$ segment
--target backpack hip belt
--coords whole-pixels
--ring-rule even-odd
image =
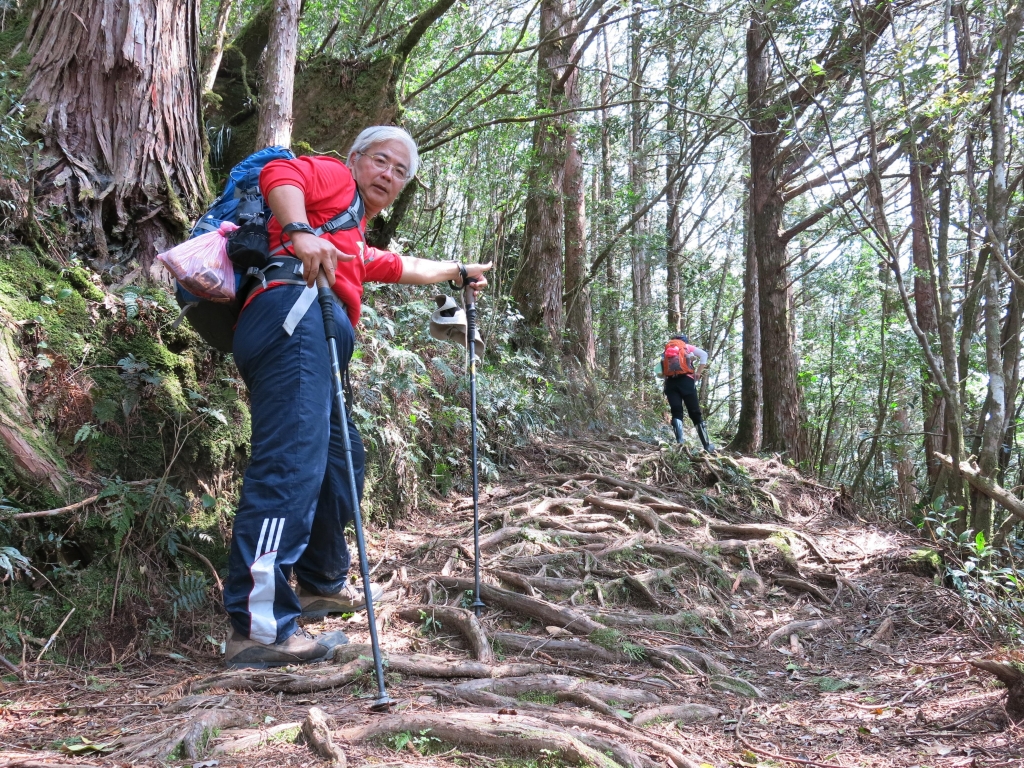
[[[289,311],[281,327],[290,337],[317,297],[317,288],[308,286],[303,275],[303,263],[298,258],[287,256],[274,258],[264,269],[251,268],[246,274],[247,282],[252,278],[258,280],[264,289],[271,283],[294,285],[302,285],[304,288]],[[332,291],[332,297],[344,309],[344,305]],[[246,290],[247,294],[257,286],[254,285]]]

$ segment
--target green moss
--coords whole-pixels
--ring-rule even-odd
[[[913,550],[908,559],[908,563],[911,571],[927,576],[933,576],[942,572],[944,568],[943,558],[940,553],[935,550],[926,548]]]
[[[552,706],[557,703],[557,699],[553,694],[535,691],[528,691],[517,695],[516,700],[524,702],[528,702]]]
[[[593,631],[588,637],[589,641],[601,647],[614,652],[619,652],[622,648],[625,638],[618,630],[611,628],[604,628]]]
[[[766,544],[775,547],[782,557],[785,562],[791,567],[795,568],[799,565],[791,545],[785,533],[775,533],[766,540]]]
[[[30,57],[27,51],[27,45],[22,45],[17,54],[12,56],[14,49],[23,41],[31,17],[31,13],[36,4],[35,0],[27,0],[16,14],[7,11],[4,28],[0,33],[0,59],[9,69],[22,70],[29,64]]]

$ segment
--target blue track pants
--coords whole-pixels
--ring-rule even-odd
[[[343,531],[354,516],[356,500],[351,497],[322,314],[315,301],[289,337],[281,326],[303,288],[286,284],[257,295],[241,315],[234,337],[234,359],[250,394],[252,421],[251,461],[245,473],[238,511],[235,517],[224,600],[233,627],[242,634],[263,643],[283,642],[295,632],[300,605],[288,582],[292,571],[303,588],[321,595],[336,592],[344,585],[351,560]],[[346,369],[354,347],[354,330],[341,304],[334,302],[341,367]],[[358,491],[361,497],[364,472],[364,448],[354,425],[348,421]]]

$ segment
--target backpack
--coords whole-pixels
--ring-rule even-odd
[[[665,378],[680,375],[692,376],[695,371],[691,359],[690,346],[681,340],[673,339],[666,344],[662,358],[662,371]]]
[[[266,286],[268,281],[305,285],[300,264],[295,265],[295,258],[274,260],[287,249],[283,244],[271,251],[266,224],[272,214],[259,187],[260,174],[266,164],[274,160],[296,158],[292,151],[282,146],[272,146],[253,153],[232,168],[223,192],[197,222],[189,235],[190,239],[217,229],[223,221],[231,221],[240,227],[227,237],[227,253],[234,267],[236,296],[229,304],[207,301],[192,294],[176,283],[175,298],[182,311],[175,325],[184,317],[203,340],[216,349],[228,353],[233,349],[234,329],[248,294],[259,284]],[[356,228],[361,224],[365,209],[357,189],[350,205],[314,231],[317,235]]]

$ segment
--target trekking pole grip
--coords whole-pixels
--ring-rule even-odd
[[[317,275],[316,282],[318,295],[318,299],[322,313],[326,337],[330,339],[337,339],[337,332],[333,310],[333,296],[325,273],[322,266]]]

